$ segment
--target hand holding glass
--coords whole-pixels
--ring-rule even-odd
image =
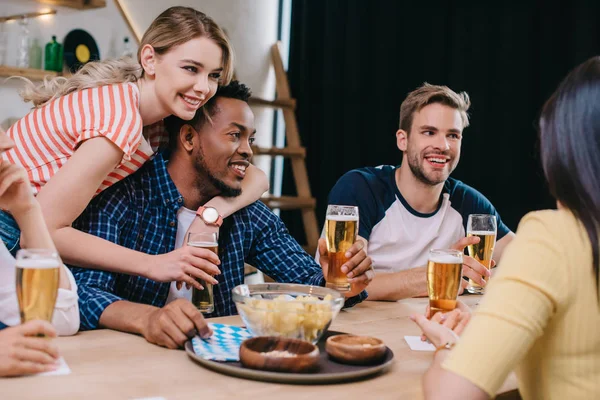
[[[196,279],[204,288],[201,290],[192,287],[192,303],[201,313],[212,313],[214,310],[214,306],[213,285],[201,279]],[[209,233],[205,232],[197,233],[189,232],[186,245],[199,248],[204,248],[213,252],[218,256],[218,234],[215,232]]]
[[[352,246],[355,242],[358,234],[359,214],[358,207],[352,206],[329,205],[327,209],[325,228],[326,241],[329,260],[327,278],[326,276],[327,287],[343,292],[347,292],[351,290],[351,285],[348,281],[347,273],[342,272],[341,268],[348,260],[345,254]]]
[[[497,229],[496,217],[494,215],[480,214],[473,214],[468,216],[467,231],[467,237],[476,236],[480,238],[479,243],[468,246],[468,252],[470,256],[482,264],[489,270],[491,267],[491,262],[496,241]],[[466,289],[471,293],[480,294],[484,294],[484,288],[477,283],[469,279],[469,284]]]
[[[58,293],[60,274],[60,269],[62,262],[56,251],[43,249],[22,249],[17,252],[16,259],[16,288],[21,320],[22,323],[32,320],[43,320],[51,322]]]
[[[457,297],[460,289],[462,277],[463,254],[461,251],[448,249],[434,249],[429,251],[429,259],[427,269],[427,283],[429,300],[431,313],[431,317],[437,312],[445,312],[452,311],[456,306]]]

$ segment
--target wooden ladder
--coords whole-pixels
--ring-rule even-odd
[[[276,81],[276,99],[271,101],[253,97],[249,98],[250,105],[282,109],[286,130],[286,147],[280,148],[274,147],[270,148],[258,147],[253,147],[254,155],[282,156],[291,159],[292,172],[298,195],[294,196],[268,196],[261,199],[270,209],[277,208],[283,210],[299,209],[301,212],[307,244],[304,248],[311,254],[315,254],[318,240],[320,235],[315,212],[316,202],[311,193],[305,161],[306,149],[301,145],[295,113],[296,101],[291,95],[286,72],[283,65],[280,47],[282,43],[278,42],[271,47],[271,56],[274,68]]]

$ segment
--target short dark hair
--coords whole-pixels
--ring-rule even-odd
[[[219,86],[215,94],[201,109],[197,110],[195,116],[189,121],[184,120],[174,115],[170,116],[164,119],[165,128],[169,135],[169,146],[172,150],[177,142],[177,137],[182,126],[186,125],[190,125],[198,132],[206,122],[212,123],[211,117],[215,115],[219,111],[216,102],[217,98],[222,97],[240,100],[248,103],[248,100],[251,96],[251,90],[245,85],[236,80],[232,80],[228,85]]]
[[[600,181],[598,173],[600,169],[600,124],[600,105],[597,101],[600,97],[600,57],[596,56],[583,63],[570,72],[544,106],[540,121],[540,139],[541,157],[544,173],[552,196],[575,215],[586,229],[591,245],[593,264],[597,285],[599,278],[599,246],[598,242],[600,225]]]

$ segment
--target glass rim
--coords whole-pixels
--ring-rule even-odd
[[[429,249],[428,262],[431,262],[445,264],[462,264],[464,261],[464,254],[462,251],[453,249]]]
[[[358,209],[358,206],[352,205],[343,205],[329,204],[327,208],[333,208],[350,209]]]
[[[429,254],[446,255],[450,255],[463,256],[464,254],[462,251],[454,249],[442,249],[438,248],[436,249],[431,249],[429,250]]]
[[[23,255],[33,255],[38,256],[42,255],[45,256],[49,256],[59,258],[59,254],[57,250],[38,248],[29,248],[25,249],[19,249],[16,254],[16,258]]]
[[[358,206],[346,205],[328,205],[326,212],[326,218],[330,216],[343,216],[354,217],[359,218],[359,210]]]
[[[496,215],[492,214],[469,214],[469,218],[476,217],[474,218],[491,217],[494,219],[496,219]]]
[[[218,242],[219,237],[218,232],[188,232],[186,235],[186,239],[189,240],[189,237],[192,235],[209,235],[214,237]]]

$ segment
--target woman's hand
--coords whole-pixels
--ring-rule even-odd
[[[458,338],[462,333],[469,321],[471,316],[471,312],[465,312],[457,308],[449,313],[438,313],[430,320],[423,315],[417,314],[411,315],[410,319],[414,321],[421,329],[423,333],[434,346],[438,347],[446,343],[453,343],[457,342]]]
[[[146,272],[143,276],[158,282],[184,282],[188,285],[201,290],[203,286],[195,279],[198,278],[213,284],[218,284],[217,280],[212,277],[221,273],[217,266],[221,263],[218,257],[214,252],[207,249],[183,245],[185,246],[165,254],[155,255],[150,255],[150,262],[148,262]]]

